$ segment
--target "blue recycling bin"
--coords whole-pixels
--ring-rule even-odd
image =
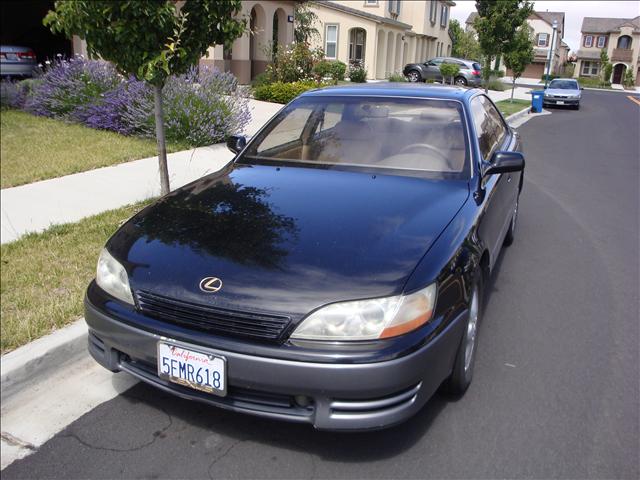
[[[532,89],[531,93],[532,97],[532,102],[531,111],[535,113],[540,113],[542,110],[543,106],[543,102],[544,90],[540,90],[534,91]]]

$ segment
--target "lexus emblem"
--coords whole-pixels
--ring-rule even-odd
[[[201,280],[199,286],[200,290],[206,293],[215,293],[219,291],[222,287],[222,282],[219,278],[215,277],[206,277]]]

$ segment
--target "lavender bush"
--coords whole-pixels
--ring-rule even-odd
[[[41,83],[33,89],[26,102],[25,109],[37,115],[67,119],[83,122],[86,118],[88,109],[93,105],[102,101],[103,94],[117,87],[122,80],[111,63],[100,61],[88,61],[79,56],[69,59],[61,58],[53,62],[45,71],[41,78]]]
[[[199,72],[194,68],[184,75],[170,77],[163,91],[167,138],[176,141],[186,140],[190,145],[201,146],[220,142],[233,133],[241,132],[250,120],[247,97],[237,91],[237,79],[230,73],[204,67]]]
[[[120,83],[112,90],[105,93],[101,101],[88,106],[83,113],[85,117],[84,122],[89,127],[114,131],[126,135],[153,136],[155,130],[153,112],[153,93],[151,88],[143,82],[132,77]]]
[[[21,87],[20,83],[9,80],[0,82],[0,106],[3,108],[22,108],[26,99],[26,93],[25,89]]]
[[[70,60],[59,59],[47,68],[38,80],[3,85],[2,104],[14,108],[22,108],[34,114],[80,122],[92,128],[110,130],[126,135],[153,137],[155,133],[153,91],[147,84],[132,77],[124,79],[110,63],[76,57]],[[163,92],[166,139],[194,146],[202,146],[223,141],[230,134],[242,131],[250,119],[247,97],[238,92],[236,79],[232,74],[209,68],[193,69],[186,74],[169,78]]]

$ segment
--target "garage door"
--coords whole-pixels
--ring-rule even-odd
[[[526,78],[531,78],[540,79],[544,73],[544,63],[533,63],[527,66],[521,77]],[[506,76],[511,77],[512,73],[510,69],[506,69]]]

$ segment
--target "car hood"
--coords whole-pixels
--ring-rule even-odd
[[[558,89],[551,89],[549,88],[545,90],[545,95],[564,96],[579,96],[580,94],[580,90]]]
[[[344,300],[400,294],[407,279],[431,245],[456,214],[469,196],[468,182],[385,175],[298,167],[236,166],[199,180],[172,193],[136,215],[113,236],[106,248],[127,267],[133,292],[142,290],[184,300],[227,308],[285,313],[300,317],[323,304]],[[211,276],[222,279],[222,288],[216,293],[205,293],[199,289],[200,280]]]

